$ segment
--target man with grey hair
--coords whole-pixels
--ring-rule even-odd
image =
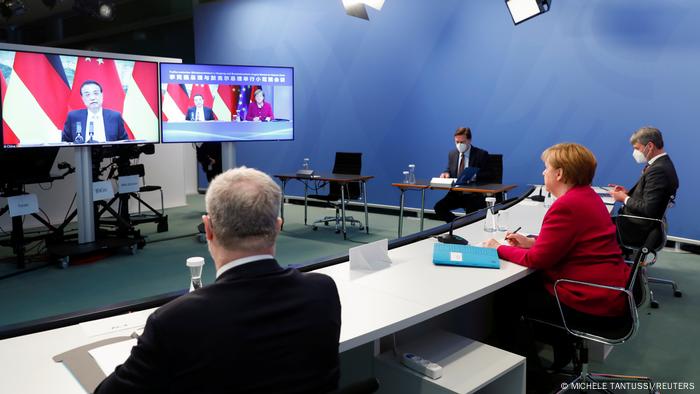
[[[95,392],[100,393],[325,393],[336,388],[339,376],[338,351],[340,324],[340,304],[336,286],[331,278],[317,273],[302,273],[294,269],[280,267],[274,258],[276,240],[282,222],[278,215],[281,202],[281,189],[268,175],[256,170],[242,167],[227,171],[213,179],[206,194],[207,215],[203,216],[208,246],[216,268],[216,281],[162,306],[149,317],[143,333],[127,361],[102,382]]]
[[[624,203],[621,213],[638,216],[661,219],[662,218],[671,199],[676,193],[679,183],[674,165],[664,148],[663,136],[657,128],[651,127],[642,127],[631,136],[630,141],[633,147],[633,157],[638,164],[645,164],[640,180],[628,191],[622,186],[611,184],[612,189],[611,194],[616,201]]]

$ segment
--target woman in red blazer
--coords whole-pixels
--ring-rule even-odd
[[[561,321],[561,315],[554,294],[554,282],[563,278],[611,286],[625,287],[631,269],[624,263],[616,237],[615,227],[602,199],[590,188],[597,164],[594,154],[582,145],[570,143],[561,143],[553,146],[544,151],[541,157],[545,165],[543,173],[545,188],[557,198],[544,217],[539,236],[532,238],[517,234],[507,234],[506,239],[510,245],[502,245],[493,239],[486,242],[486,246],[496,248],[500,258],[528,267],[541,270],[517,289],[518,294],[509,295],[509,302],[526,315],[551,321]],[[627,312],[625,294],[602,289],[562,282],[556,289],[566,317],[606,323],[610,317],[619,317]],[[559,349],[555,345],[555,363],[565,365],[570,357],[570,349]],[[559,346],[568,343],[562,333],[548,333],[548,340]],[[515,306],[520,301],[526,305]]]
[[[541,270],[545,289],[554,297],[553,284],[563,278],[611,286],[625,287],[631,269],[624,263],[616,237],[616,229],[602,200],[590,186],[595,173],[596,159],[591,151],[579,144],[563,143],[552,146],[543,152],[542,157],[545,164],[543,175],[546,189],[557,198],[544,217],[539,236],[532,238],[518,234],[507,234],[506,239],[510,245],[501,245],[495,240],[488,241],[487,246],[496,247],[500,257],[520,265]],[[563,304],[580,312],[598,316],[619,316],[626,312],[626,299],[624,294],[612,293],[607,290],[567,283],[563,283],[558,286],[559,299]]]

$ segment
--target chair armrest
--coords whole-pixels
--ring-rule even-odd
[[[636,304],[632,291],[623,287],[610,286],[587,282],[569,279],[558,279],[554,285],[554,293],[560,313],[564,327],[568,333],[574,336],[606,344],[614,345],[625,342],[635,333],[638,326],[638,316]],[[617,339],[606,338],[570,328],[567,323],[558,292],[558,286],[562,283],[568,283],[595,288],[608,290],[626,294],[631,316],[633,323],[633,327],[625,337]]]

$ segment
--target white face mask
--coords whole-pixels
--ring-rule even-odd
[[[648,160],[643,152],[636,149],[633,149],[633,157],[636,162],[640,164],[645,164],[649,161]]]
[[[456,145],[456,149],[461,153],[463,153],[468,149],[469,145],[465,143],[457,143]]]

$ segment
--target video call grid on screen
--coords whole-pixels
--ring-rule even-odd
[[[18,50],[0,49],[1,93],[3,130],[2,143],[5,148],[55,146],[77,146],[131,143],[159,143],[159,124],[158,67],[156,61],[129,60],[87,53],[81,55]]]
[[[226,142],[231,141],[277,141],[294,139],[293,72],[292,67],[173,64],[160,63],[160,74],[162,105],[161,121],[162,143]]]

